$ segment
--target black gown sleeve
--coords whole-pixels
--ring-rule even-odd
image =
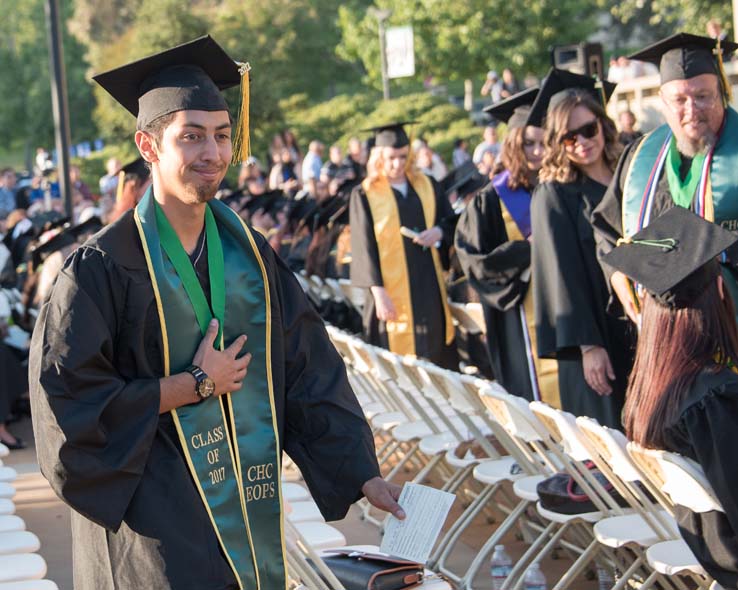
[[[597,248],[597,257],[603,271],[611,295],[610,277],[615,270],[603,262],[603,257],[615,247],[618,239],[622,238],[622,203],[624,186],[629,166],[635,150],[642,140],[631,142],[621,155],[612,180],[602,200],[593,212],[591,221],[593,226]]]
[[[677,442],[679,452],[692,456],[702,467],[706,476],[723,508],[734,535],[738,530],[738,455],[735,451],[735,429],[738,422],[738,386],[733,383],[715,388],[683,412],[679,424],[677,438],[684,438]],[[732,557],[738,561],[738,556]]]
[[[441,188],[438,182],[431,178],[430,179],[432,183],[436,200],[436,218],[434,223],[443,231],[443,241],[446,248],[452,246],[454,241],[454,234],[458,218],[453,209],[446,195]]]
[[[464,273],[483,301],[499,311],[507,311],[523,301],[528,289],[529,282],[521,276],[530,266],[531,249],[529,240],[509,240],[499,203],[499,197],[495,189],[491,186],[477,194],[462,213],[456,228],[455,241],[455,248]]]
[[[32,339],[29,367],[29,380],[37,454],[41,470],[56,493],[76,511],[109,530],[117,531],[142,476],[159,423],[160,386],[158,378],[126,380],[117,371],[114,361],[117,342],[116,334],[121,320],[118,310],[127,287],[125,280],[113,263],[99,251],[82,247],[72,255],[58,277],[49,301],[42,307]]]
[[[532,268],[538,353],[539,357],[554,358],[565,349],[585,345],[605,346],[605,339],[599,328],[599,319],[593,296],[593,290],[583,255],[580,239],[580,225],[588,223],[584,216],[576,214],[576,206],[582,195],[576,194],[567,194],[567,187],[553,183],[542,183],[535,190],[531,202],[532,242]]]
[[[275,344],[282,347],[285,361],[285,414],[284,449],[299,467],[312,495],[326,520],[343,519],[351,504],[362,497],[361,488],[366,481],[380,474],[375,452],[373,436],[349,383],[344,364],[331,342],[321,319],[312,308],[291,271],[268,247],[264,257],[268,266],[272,267],[282,323],[282,334],[274,334]]]
[[[383,286],[378,250],[374,232],[374,223],[366,195],[360,186],[355,188],[351,195],[349,208],[351,235],[351,257],[350,276],[352,285],[356,287],[367,288],[374,286]]]

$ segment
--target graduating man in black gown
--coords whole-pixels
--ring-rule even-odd
[[[379,478],[371,433],[348,383],[343,364],[293,276],[263,238],[214,197],[232,156],[231,121],[221,90],[238,84],[248,68],[236,63],[208,36],[95,77],[97,81],[137,118],[136,143],[143,158],[151,164],[153,185],[136,207],[89,240],[68,259],[38,319],[32,342],[30,369],[34,425],[40,468],[58,495],[71,507],[76,590],[155,588],[159,590],[274,589],[286,587],[280,453],[285,450],[298,465],[326,520],[339,519],[362,493],[375,505],[398,512],[397,490]]]
[[[418,355],[446,368],[458,369],[458,360],[453,342],[454,329],[447,305],[439,248],[447,249],[453,242],[455,216],[448,200],[435,183],[411,164],[410,157],[410,142],[402,122],[376,128],[375,144],[368,165],[369,176],[352,193],[350,204],[351,243],[352,253],[351,284],[368,290],[363,311],[365,334],[369,342],[401,354]]]

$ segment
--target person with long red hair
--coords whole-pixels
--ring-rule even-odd
[[[639,297],[633,291],[634,309],[641,309],[640,322],[641,326],[635,362],[626,394],[624,421],[627,436],[641,446],[679,453],[699,463],[724,510],[695,513],[682,506],[676,506],[678,524],[683,537],[706,571],[725,588],[738,588],[738,456],[735,452],[738,417],[738,331],[734,318],[735,309],[722,275],[717,256],[738,242],[738,235],[702,219],[686,209],[674,207],[606,256],[606,262],[636,282],[643,294]]]

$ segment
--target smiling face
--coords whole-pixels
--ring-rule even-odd
[[[533,126],[526,126],[524,131],[523,140],[523,150],[525,154],[528,168],[531,172],[537,172],[542,166],[544,151],[544,131],[542,128]]]
[[[685,80],[672,80],[662,85],[660,93],[664,107],[663,112],[669,126],[673,132],[680,152],[691,157],[703,150],[706,145],[712,145],[720,129],[724,115],[724,110],[717,75],[707,73]]]
[[[389,182],[399,183],[405,180],[405,174],[410,146],[405,146],[401,148],[382,147],[383,167],[383,171]]]
[[[605,142],[600,121],[586,106],[579,105],[574,108],[569,117],[567,128],[568,133],[586,129],[592,124],[596,123],[597,129],[594,137],[586,137],[589,133],[576,133],[575,139],[573,143],[568,142],[564,143],[565,152],[570,161],[577,166],[582,167],[592,166],[602,158]]]
[[[232,156],[231,129],[230,117],[227,111],[199,111],[192,110],[175,112],[171,122],[163,131],[159,141],[141,131],[137,132],[137,142],[145,158],[152,163],[152,171],[157,183],[157,190],[174,197],[183,202],[192,204],[206,202],[214,198],[219,186],[225,175]],[[140,138],[140,134],[145,134],[149,138]]]

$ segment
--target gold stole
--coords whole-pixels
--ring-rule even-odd
[[[526,352],[533,361],[537,377],[541,400],[554,407],[561,408],[559,393],[557,360],[553,359],[540,359],[537,354],[537,338],[536,334],[532,284],[530,283],[522,305],[524,311],[526,324],[522,327],[527,330],[530,347]],[[516,223],[506,207],[502,199],[499,199],[503,219],[509,240],[525,240]]]
[[[416,355],[411,290],[408,278],[407,259],[405,255],[404,239],[400,232],[401,225],[396,200],[389,182],[382,178],[371,182],[367,179],[362,183],[374,221],[374,232],[378,250],[380,266],[383,283],[396,309],[398,319],[386,322],[390,350],[399,354]],[[436,213],[435,194],[430,180],[423,173],[408,173],[408,181],[420,198],[427,229],[433,227]],[[445,283],[443,278],[439,254],[436,248],[430,248],[436,273],[437,280],[445,315],[445,343],[450,344],[454,337],[454,327],[448,307]]]

